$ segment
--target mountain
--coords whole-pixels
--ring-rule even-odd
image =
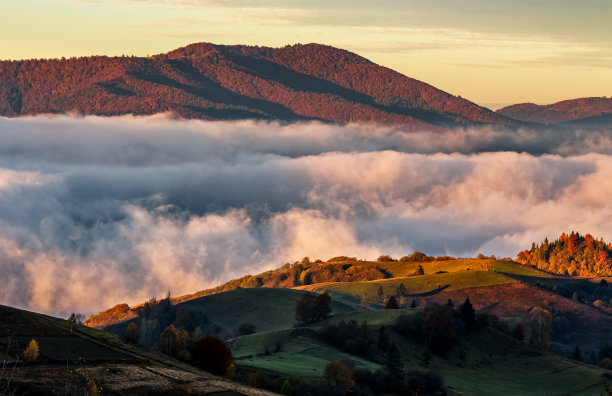
[[[516,104],[497,110],[496,113],[520,121],[548,124],[570,123],[574,124],[578,123],[588,125],[595,125],[601,123],[606,123],[609,125],[612,118],[612,97],[608,98],[604,97],[590,97],[561,101],[553,104],[545,105],[538,105],[531,103]]]
[[[212,120],[257,119],[288,121],[318,120],[342,124],[353,122],[373,122],[385,124],[399,124],[409,129],[440,129],[448,126],[482,124],[513,125],[517,123],[505,116],[374,63],[360,56],[345,50],[318,44],[295,45],[278,48],[239,45],[231,46],[197,43],[167,53],[149,57],[114,57],[98,56],[64,59],[0,61],[0,115],[11,117],[44,113],[75,112],[108,116],[124,114],[148,115],[163,112],[173,112],[182,117]]]

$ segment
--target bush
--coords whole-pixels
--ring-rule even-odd
[[[133,322],[131,322],[127,327],[124,334],[125,339],[129,342],[136,343],[138,339],[139,334],[137,325]]]
[[[332,389],[339,395],[343,395],[352,389],[355,383],[353,381],[350,369],[343,363],[339,361],[332,361],[325,367],[324,377]]]
[[[316,296],[312,294],[308,293],[303,295],[296,305],[295,310],[295,318],[299,323],[304,324],[312,323],[323,319],[331,313],[331,299],[328,293],[324,293]]]
[[[405,374],[404,389],[404,394],[417,395],[446,395],[443,378],[441,374],[435,371],[414,369],[408,369]]]
[[[385,309],[399,309],[399,304],[395,297],[391,296],[387,301],[385,305]]]
[[[31,362],[36,360],[39,356],[39,348],[38,344],[36,340],[32,339],[26,348],[23,353],[24,360],[27,362]]]
[[[192,355],[192,361],[193,365],[204,370],[217,375],[224,376],[232,361],[232,356],[230,351],[226,344],[219,338],[211,335],[203,336],[195,345]]]

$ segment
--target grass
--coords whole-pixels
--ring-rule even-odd
[[[381,367],[377,364],[361,358],[341,352],[334,348],[324,345],[320,345],[312,343],[310,348],[306,348],[299,351],[291,352],[280,352],[268,355],[236,360],[239,365],[269,370],[299,378],[313,379],[317,380],[322,378],[326,365],[332,360],[340,360],[345,362],[354,367],[363,368],[374,371]],[[298,340],[300,344],[304,340]]]
[[[250,323],[256,326],[257,331],[262,331],[292,328],[295,324],[295,306],[305,291],[289,289],[255,288],[253,289],[238,289],[187,301],[178,305],[189,310],[199,310],[205,313],[210,320],[228,331],[232,331],[244,323]],[[332,313],[339,313],[352,312],[354,308],[346,304],[336,301],[332,301]]]
[[[370,310],[337,315],[334,315],[326,319],[323,323],[336,324],[343,320],[345,321],[354,320],[361,322],[365,321],[372,326],[392,325],[398,317],[404,314],[411,314],[417,311],[416,309],[382,309],[380,310]]]
[[[332,296],[332,300],[337,299],[354,304],[359,303],[363,295],[371,300],[376,298],[380,286],[386,296],[397,295],[397,289],[402,282],[405,286],[407,298],[423,297],[436,294],[443,291],[459,290],[471,287],[486,286],[508,283],[516,281],[511,277],[497,272],[465,270],[464,271],[443,273],[430,275],[414,276],[402,278],[395,278],[359,283],[331,283],[319,286],[315,285],[312,289],[318,292],[327,291]]]

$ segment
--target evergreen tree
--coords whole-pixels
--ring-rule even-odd
[[[473,328],[475,321],[475,311],[468,297],[464,302],[464,303],[460,305],[459,310],[460,315],[466,326],[469,329]]]

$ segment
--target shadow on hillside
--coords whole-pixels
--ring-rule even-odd
[[[274,118],[285,121],[313,120],[311,118],[303,117],[298,115],[283,105],[238,94],[205,77],[194,68],[183,60],[169,60],[168,62],[186,77],[195,85],[189,85],[168,77],[160,70],[140,70],[129,72],[132,76],[148,82],[182,90],[192,94],[207,101],[219,103],[229,106],[234,106],[238,109],[217,109],[203,108],[201,112],[205,115],[215,117],[222,115],[230,119],[248,118]],[[197,107],[191,106],[194,111]]]
[[[385,105],[378,102],[372,97],[317,77],[297,72],[281,65],[270,61],[236,54],[228,49],[220,47],[219,49],[227,59],[240,66],[250,70],[254,74],[260,77],[280,83],[296,91],[333,95],[349,101],[373,107],[379,110],[394,114],[413,117],[432,124],[448,126],[455,123],[455,117],[448,116],[432,110],[410,107],[406,104]]]
[[[408,297],[426,297],[435,295],[445,290],[450,287],[450,284],[447,284],[426,292],[420,293],[410,294],[406,294],[403,296]]]

